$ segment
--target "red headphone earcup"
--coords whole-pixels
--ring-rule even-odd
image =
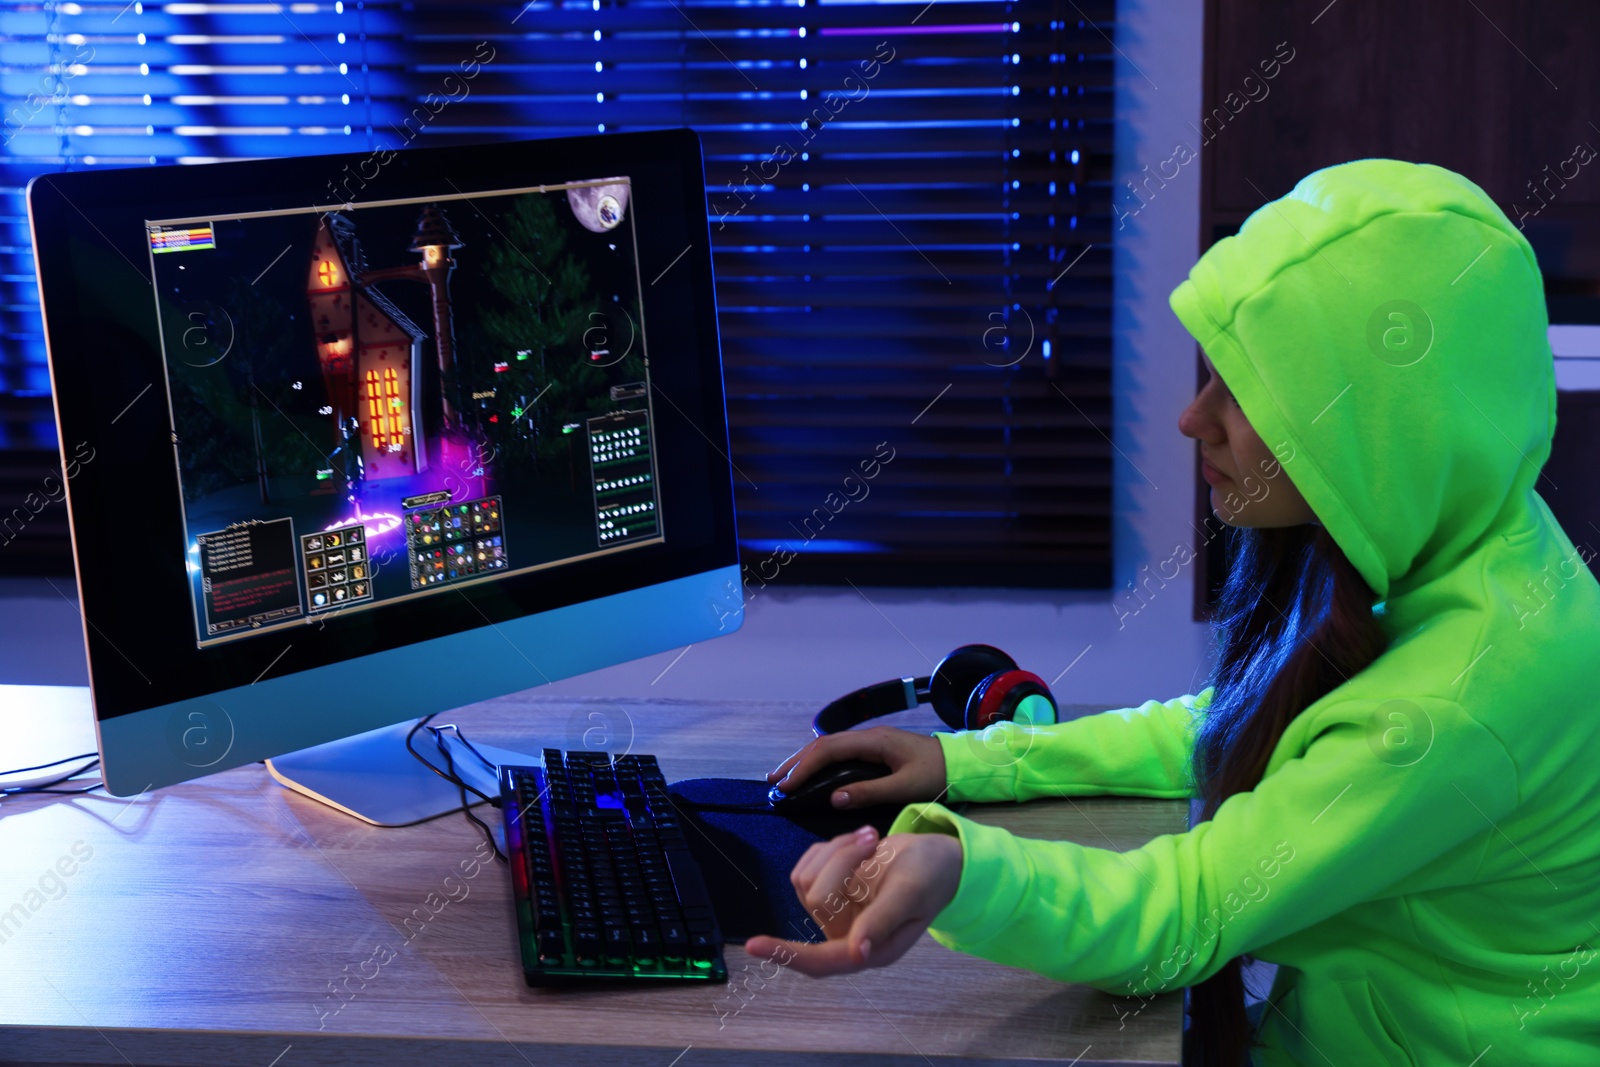
[[[983,679],[973,690],[966,707],[964,729],[975,730],[983,729],[995,722],[1011,720],[1019,703],[1028,696],[1040,695],[1049,700],[1052,708],[1056,707],[1054,699],[1043,680],[1031,672],[1019,669],[1012,669],[994,673]]]
[[[1017,668],[1017,664],[1004,652],[992,646],[975,644],[958,647],[942,659],[931,676],[929,686],[929,700],[939,717],[954,730],[966,729],[966,710],[974,690],[990,676]]]

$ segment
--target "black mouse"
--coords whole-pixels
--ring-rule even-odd
[[[834,791],[857,782],[880,778],[891,774],[891,769],[883,764],[860,760],[843,760],[828,765],[813,774],[792,793],[786,793],[774,785],[769,792],[769,798],[774,812],[786,815],[796,815],[839,811],[831,804],[831,796]]]

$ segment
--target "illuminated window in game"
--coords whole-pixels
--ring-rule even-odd
[[[369,428],[374,450],[383,450],[387,444],[387,436],[384,431],[385,427],[384,414],[384,401],[378,371],[370,368],[366,373],[365,380],[369,411]],[[390,369],[387,374],[391,380],[390,389],[396,388],[393,383],[394,371]]]
[[[400,451],[402,431],[400,414],[402,405],[399,396],[399,382],[397,372],[392,368],[386,368],[383,373],[385,406],[387,410],[387,431],[388,447],[390,451]]]

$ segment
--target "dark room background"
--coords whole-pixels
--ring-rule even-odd
[[[771,3],[375,3],[204,4],[0,3],[0,62],[8,108],[0,180],[0,515],[8,514],[57,457],[22,187],[32,175],[57,169],[167,164],[690,126],[703,138],[742,543],[747,559],[791,548],[785,582],[1102,588],[1111,583],[1110,211],[1115,5],[1109,2]],[[52,504],[0,552],[0,573],[71,573],[65,507]],[[865,460],[892,455],[866,496],[840,504],[840,480]]]

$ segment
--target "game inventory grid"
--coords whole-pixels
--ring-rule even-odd
[[[357,523],[337,529],[301,536],[301,549],[310,610],[315,612],[350,603],[371,600],[373,595],[366,549],[364,524]]]
[[[654,481],[648,410],[639,409],[613,413],[588,420],[591,465],[595,500],[598,544],[605,545],[657,536],[658,531],[656,486]]]
[[[411,587],[417,589],[455,579],[505,569],[507,564],[503,541],[500,497],[492,497],[417,511],[410,515],[405,525],[409,551]]]

